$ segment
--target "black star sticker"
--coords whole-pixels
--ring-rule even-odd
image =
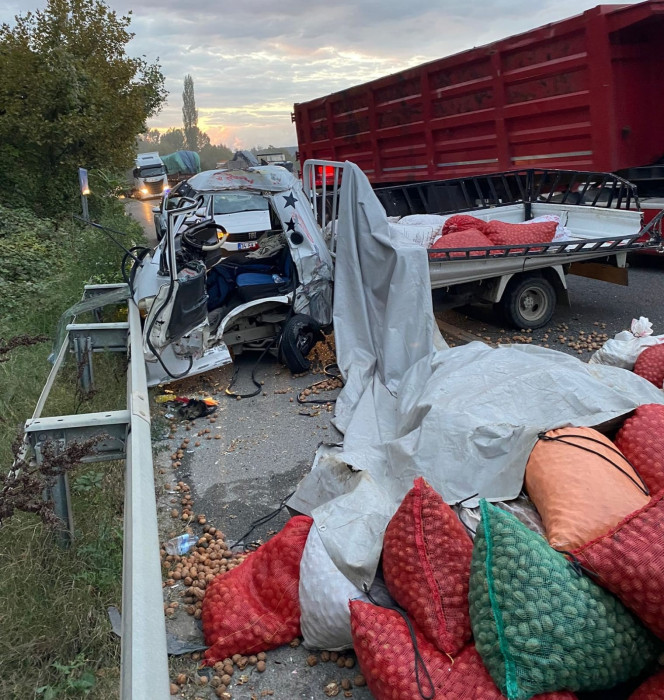
[[[286,202],[285,206],[291,206],[295,209],[295,203],[298,201],[291,192],[287,195],[283,195]]]
[[[293,232],[295,231],[295,222],[292,217],[291,218],[287,224],[286,223],[287,229],[288,231]]]

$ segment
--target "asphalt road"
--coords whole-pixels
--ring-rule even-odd
[[[150,246],[154,246],[157,242],[153,216],[152,208],[159,206],[161,200],[158,198],[144,200],[140,200],[128,197],[125,201],[125,208],[128,213],[141,223],[144,229],[146,237]]]
[[[260,394],[240,401],[225,395],[224,390],[233,377],[231,366],[171,385],[170,389],[187,396],[212,396],[221,402],[212,422],[202,417],[188,425],[178,418],[171,404],[152,404],[154,447],[161,534],[164,539],[182,532],[185,524],[171,518],[172,499],[163,485],[183,481],[190,486],[194,501],[194,512],[205,514],[208,523],[224,532],[229,543],[245,535],[255,520],[274,511],[309,470],[318,443],[336,441],[340,437],[330,424],[331,412],[297,404],[297,394],[321,376],[294,377],[272,359],[265,359],[257,369],[257,378],[262,384]],[[525,335],[503,326],[489,305],[442,312],[439,317],[457,329],[453,334],[445,333],[451,343],[458,344],[464,332],[491,342],[522,336],[576,355],[578,350],[556,340],[560,334],[577,340],[583,330],[607,333],[609,337],[629,326],[632,317],[648,316],[658,332],[664,332],[664,260],[648,258],[633,261],[628,288],[577,277],[569,277],[571,307],[559,307],[549,328]],[[250,700],[265,693],[275,700],[324,699],[326,683],[356,676],[358,669],[341,669],[332,663],[306,664],[309,653],[301,646],[294,648],[286,646],[267,653],[267,671],[261,674],[252,667],[243,672],[248,678],[240,684],[237,672],[229,689],[235,700]],[[212,689],[195,684],[199,671],[197,662],[185,656],[171,661],[173,673],[185,673],[189,680],[177,697],[213,699]],[[167,624],[168,630],[181,640],[202,643],[201,625],[181,609]],[[144,224],[147,234],[155,241],[151,209],[158,200],[144,202],[129,200],[126,208]],[[282,528],[289,515],[283,511],[245,537],[245,542],[263,541]],[[250,391],[253,387],[249,378],[257,356],[248,354],[237,359],[238,374],[236,391]],[[190,437],[178,467],[174,469],[171,455]],[[183,584],[165,589],[165,600],[177,600]],[[352,696],[358,700],[369,700],[372,696],[366,688],[353,688]],[[171,434],[170,423],[176,426]]]
[[[627,287],[573,275],[567,275],[570,306],[558,305],[550,323],[547,327],[529,333],[534,342],[547,343],[557,336],[564,325],[564,337],[577,339],[581,330],[585,333],[601,330],[612,338],[617,332],[629,328],[632,318],[645,316],[652,322],[655,333],[664,334],[664,306],[662,299],[664,292],[664,256],[642,255],[632,257],[628,273],[629,283]],[[439,312],[439,317],[449,324],[493,342],[501,339],[524,335],[518,331],[505,325],[496,310],[490,305],[486,304]],[[550,346],[574,354],[580,354],[568,345],[556,342]],[[582,359],[588,359],[591,353],[581,352]],[[543,339],[548,333],[549,339]]]

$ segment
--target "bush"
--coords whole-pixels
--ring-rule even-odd
[[[3,632],[0,647],[3,669],[0,679],[0,697],[115,697],[119,686],[119,640],[111,635],[106,607],[121,604],[123,463],[77,466],[72,497],[77,539],[71,551],[60,550],[53,536],[34,514],[18,513],[0,526],[0,606]],[[120,264],[123,253],[100,231],[69,218],[43,219],[28,211],[0,206],[0,305],[0,346],[6,347],[0,358],[0,469],[8,470],[13,457],[10,447],[25,420],[32,412],[51,367],[47,360],[57,322],[62,312],[81,298],[84,283],[107,283],[121,281]],[[126,388],[121,356],[95,358],[95,376],[104,389],[80,406],[72,389],[75,384],[75,367],[66,368],[70,382],[56,382],[44,415],[124,408]],[[97,195],[90,207],[96,221],[128,235],[116,237],[127,247],[143,242],[141,227],[125,213],[121,201]]]

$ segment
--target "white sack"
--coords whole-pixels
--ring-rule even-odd
[[[632,320],[631,329],[620,332],[607,342],[591,356],[588,363],[610,365],[627,369],[632,371],[638,355],[646,348],[664,342],[664,335],[656,336],[652,335],[652,323],[645,317]]]
[[[433,243],[440,235],[441,226],[424,225],[404,224],[400,221],[399,223],[389,223],[390,233],[392,237],[396,237],[399,242],[406,245],[415,245],[427,249],[432,247]]]
[[[444,223],[453,215],[422,214],[412,214],[400,218],[398,223],[412,225],[419,225],[434,226],[442,230]]]
[[[305,546],[300,565],[299,597],[301,612],[300,623],[304,647],[313,650],[340,651],[351,648],[353,644],[350,623],[349,600],[358,600],[369,602],[368,596],[348,580],[338,569],[328,554],[316,529],[311,527]],[[377,578],[370,590],[371,597],[381,605],[394,604],[385,587]]]

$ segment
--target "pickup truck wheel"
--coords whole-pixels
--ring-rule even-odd
[[[554,312],[556,300],[556,293],[551,283],[542,276],[530,276],[528,277],[518,277],[510,282],[501,302],[506,319],[510,324],[519,329],[536,329],[546,325],[550,320]]]
[[[306,357],[317,342],[322,338],[322,334],[317,323],[311,318],[304,314],[295,314],[284,325],[280,339],[278,356],[280,361],[284,364],[294,373],[306,372],[310,367],[310,362]]]

